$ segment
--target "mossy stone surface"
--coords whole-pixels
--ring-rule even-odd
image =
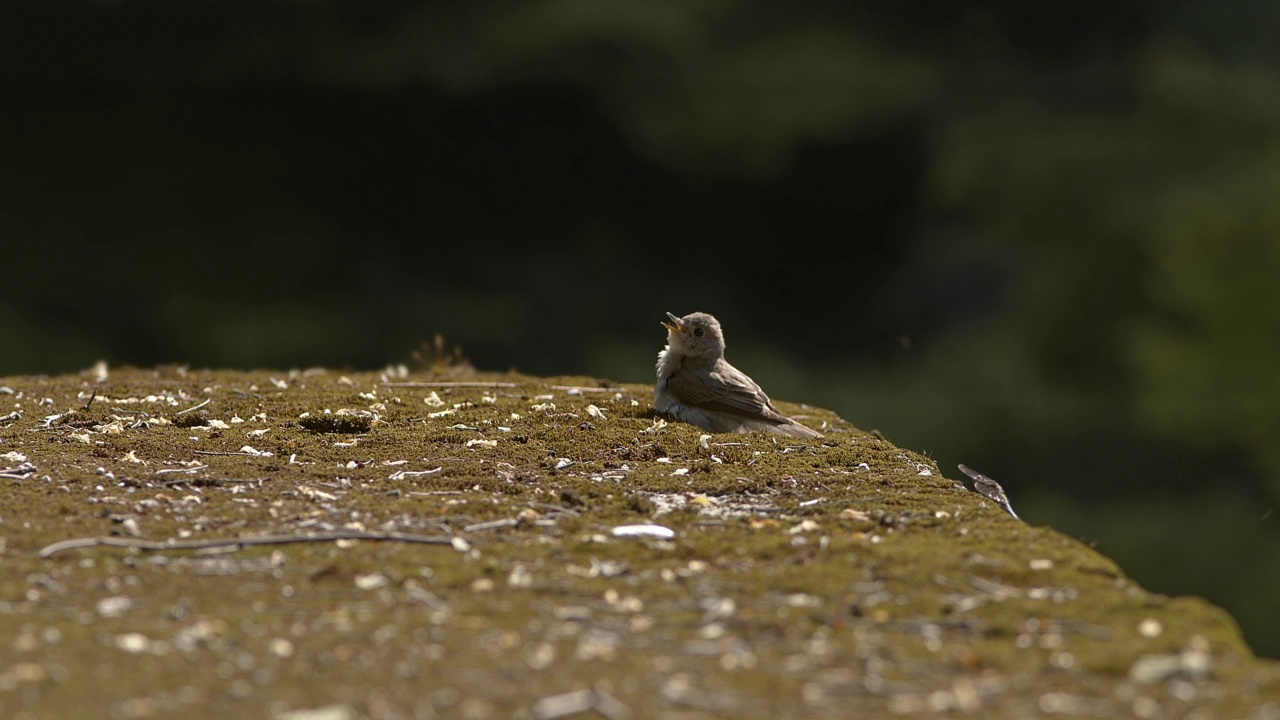
[[[114,369],[102,383],[80,376],[0,378],[0,424],[0,563],[0,717],[287,717],[296,710],[327,708],[333,718],[555,717],[590,705],[597,716],[641,718],[973,717],[1280,718],[1280,663],[1253,657],[1229,615],[1198,598],[1166,598],[1135,585],[1108,559],[1054,530],[1026,525],[943,473],[928,459],[859,430],[827,411],[780,402],[779,408],[826,434],[814,442],[764,435],[711,435],[685,424],[656,422],[649,387],[578,377],[545,378],[446,371],[404,376],[374,373]],[[457,538],[440,546],[365,540],[155,552],[116,547],[70,549],[42,558],[40,549],[67,538],[227,539],[345,529]],[[614,536],[615,527],[651,523],[673,530],[672,538]]]

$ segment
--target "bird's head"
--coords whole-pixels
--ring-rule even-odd
[[[670,322],[661,323],[668,331],[668,345],[671,350],[680,354],[696,357],[718,358],[723,356],[725,346],[720,324],[713,315],[700,312],[692,313],[681,318],[667,312]]]

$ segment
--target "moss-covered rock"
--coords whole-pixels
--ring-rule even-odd
[[[827,411],[778,403],[826,434],[817,442],[763,435],[713,435],[653,417],[650,387],[595,380],[443,372],[427,375],[115,370],[100,384],[76,376],[0,378],[0,478],[6,484],[0,512],[0,638],[12,638],[0,666],[0,716],[33,718],[158,715],[267,717],[331,704],[334,717],[558,717],[591,709],[605,717],[807,717],[903,715],[1273,718],[1280,710],[1280,664],[1253,658],[1230,616],[1197,598],[1166,598],[1136,587],[1111,561],[1053,530],[1028,526],[941,473],[932,461],[860,431]],[[76,537],[113,537],[111,546],[41,549]],[[206,545],[198,549],[119,547],[144,540]],[[644,527],[636,538],[614,533],[618,527],[654,524],[669,529],[671,538]],[[297,542],[265,546],[213,542],[266,537]],[[381,536],[383,540],[318,540],[317,533]]]

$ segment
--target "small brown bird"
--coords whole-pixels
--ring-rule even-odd
[[[822,434],[787,417],[776,410],[763,390],[748,376],[724,360],[725,343],[719,322],[711,314],[696,312],[681,318],[667,312],[670,323],[661,323],[668,330],[667,347],[658,356],[655,407],[657,412],[683,422],[691,423],[711,432],[742,433],[763,430],[782,435],[805,438],[821,438]]]

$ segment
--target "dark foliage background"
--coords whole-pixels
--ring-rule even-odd
[[[662,340],[662,312],[713,311],[726,325],[731,358],[779,398],[820,404],[952,467],[962,461],[1002,481],[1023,517],[1090,541],[1154,590],[1205,595],[1234,612],[1258,652],[1280,656],[1280,519],[1273,511],[1280,496],[1280,120],[1280,5],[1264,0],[1132,0],[1066,3],[901,1],[856,4],[800,0],[551,0],[440,2],[41,0],[0,5],[0,374],[67,372],[93,364],[383,367],[440,333],[481,368],[647,381]]]

